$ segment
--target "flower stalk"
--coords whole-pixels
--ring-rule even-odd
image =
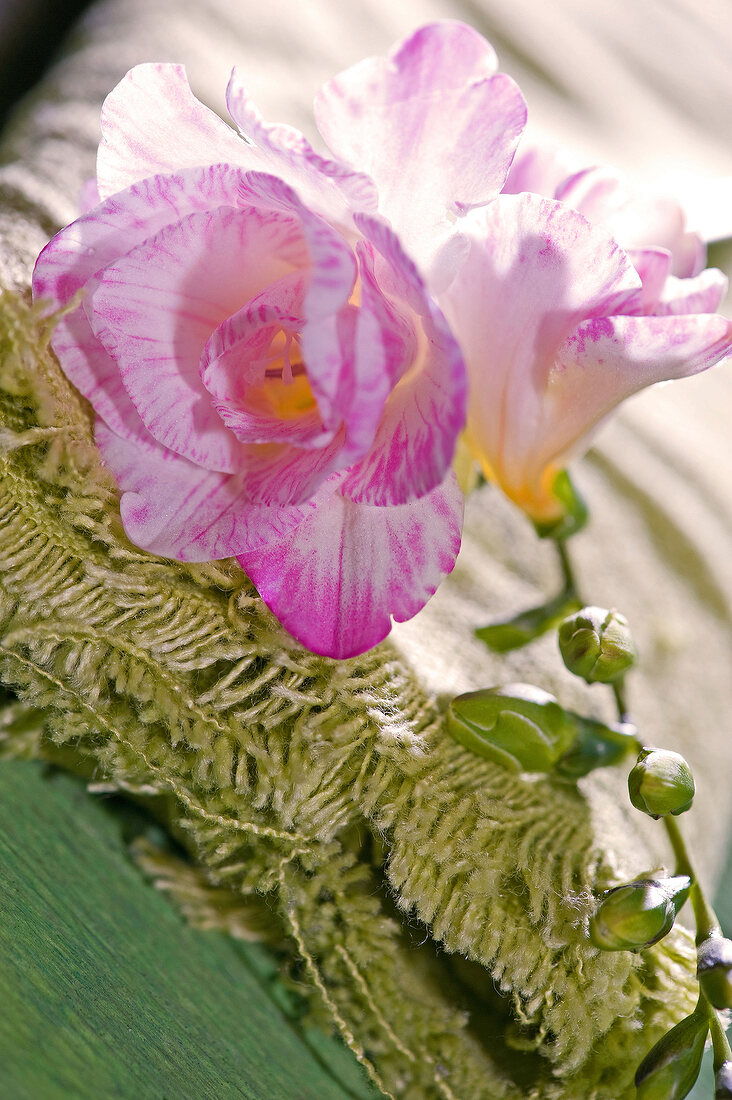
[[[691,883],[688,897],[693,910],[696,933],[695,941],[698,948],[712,937],[721,937],[720,923],[701,886],[679,823],[674,815],[669,813],[661,817],[673,852],[675,861],[674,876],[687,876]],[[717,1011],[701,987],[696,1013],[702,1011],[706,1013],[713,1045],[715,1073],[719,1075],[728,1064],[732,1063],[732,1050]],[[559,539],[555,542],[566,590],[583,605],[572,561],[565,540]],[[613,690],[619,722],[631,723],[623,676],[608,685]],[[636,736],[638,751],[642,752],[645,747],[640,737]]]

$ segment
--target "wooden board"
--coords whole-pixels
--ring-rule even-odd
[[[29,762],[0,762],[0,1094],[7,1100],[99,1100],[110,1097],[150,1100],[341,1100],[372,1095],[350,1053],[336,1041],[305,1030],[279,1006],[288,1003],[288,993],[276,977],[276,965],[261,946],[237,943],[220,934],[195,931],[185,924],[168,899],[147,883],[130,859],[117,806],[90,795],[80,781]]]

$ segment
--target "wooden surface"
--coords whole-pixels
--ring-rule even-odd
[[[344,1047],[312,1031],[304,1032],[278,1005],[293,1002],[276,976],[276,965],[258,945],[239,944],[217,933],[195,931],[185,924],[168,899],[149,885],[130,859],[117,805],[89,795],[80,781],[29,762],[3,761],[0,771],[0,1091],[3,1100],[187,1100],[341,1100],[372,1095],[361,1081],[361,1071]]]

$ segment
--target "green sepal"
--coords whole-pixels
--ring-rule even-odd
[[[699,1076],[709,1025],[706,1013],[698,1007],[694,1012],[666,1033],[644,1058],[636,1072],[635,1079],[637,1100],[681,1100],[689,1094]]]
[[[575,534],[585,526],[589,517],[589,512],[585,501],[574,485],[567,470],[562,470],[556,476],[552,484],[552,493],[562,506],[564,514],[557,520],[549,522],[534,521],[534,525],[538,535],[543,538],[552,538],[556,540],[565,539]]]
[[[475,635],[494,652],[503,653],[522,647],[549,631],[574,612],[580,609],[581,604],[573,594],[564,590],[544,603],[520,613],[513,618],[497,622],[476,630]]]
[[[567,752],[556,764],[556,771],[567,778],[577,779],[600,767],[614,766],[620,762],[631,752],[637,749],[637,728],[628,722],[609,725],[577,716],[578,733],[575,741]]]
[[[564,778],[576,779],[596,767],[613,764],[636,745],[633,727],[619,725],[612,727],[582,717],[561,707],[552,695],[531,685],[512,684],[468,693],[453,699],[447,711],[448,730],[456,740],[471,751],[511,770],[548,773],[554,770]]]

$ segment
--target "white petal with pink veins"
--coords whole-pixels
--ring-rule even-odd
[[[467,430],[473,446],[507,491],[515,481],[522,482],[525,465],[536,446],[536,434],[542,417],[545,389],[559,348],[580,322],[589,317],[600,317],[623,310],[636,311],[641,282],[629,260],[604,230],[590,225],[579,213],[561,204],[529,193],[516,196],[502,196],[474,215],[475,239],[469,258],[441,303],[466,358],[469,383]]]
[[[397,46],[388,57],[365,60],[326,83],[315,98],[317,127],[337,157],[367,173],[378,186],[380,212],[390,220],[408,251],[426,273],[441,242],[454,231],[453,221],[473,206],[489,202],[501,190],[527,115],[521,93],[509,77],[497,73],[494,49],[476,32],[462,23],[447,21],[423,27]]]
[[[700,235],[686,231],[684,211],[675,199],[652,191],[627,185],[614,173],[606,169],[588,168],[569,176],[557,189],[554,197],[575,207],[592,222],[606,227],[622,247],[627,249],[658,247],[667,249],[672,255],[672,273],[677,276],[688,277],[699,273],[704,267],[706,250]]]
[[[105,99],[101,114],[102,137],[97,158],[97,182],[102,200],[149,176],[164,173],[175,173],[191,167],[227,163],[247,169],[267,168],[266,164],[256,150],[241,139],[232,128],[193,96],[182,64],[140,64],[132,69]]]
[[[122,493],[121,512],[124,528],[131,542],[156,555],[187,561],[209,561],[236,555],[245,550],[252,550],[289,535],[308,515],[313,506],[278,508],[251,504],[242,477],[204,470],[155,443],[144,430],[134,438],[124,439],[114,433],[98,418],[95,425],[95,439],[104,460],[111,470]]]
[[[210,168],[190,170],[172,177],[157,176],[134,185],[125,192],[106,200],[57,234],[42,251],[36,263],[33,278],[34,300],[48,300],[49,310],[66,304],[102,269],[166,226],[196,211],[213,211],[222,206],[236,206],[241,197],[244,175],[240,170],[214,164]],[[52,338],[52,345],[67,376],[117,434],[126,435],[128,422],[134,428],[139,417],[123,385],[117,365],[93,333],[83,307],[79,307],[56,322]]]
[[[704,370],[721,360],[732,349],[732,322],[715,315],[699,314],[678,316],[618,317],[588,320],[578,327],[560,351],[546,393],[542,422],[538,430],[535,461],[539,467],[549,462],[563,467],[569,458],[584,451],[596,426],[625,398],[655,382],[689,376]]]
[[[246,91],[238,71],[234,68],[227,90],[227,106],[230,114],[240,131],[256,148],[262,157],[264,169],[279,176],[295,189],[308,206],[334,223],[350,225],[352,210],[376,211],[378,201],[375,185],[369,177],[341,163],[317,154],[301,132],[287,125],[266,123]]]
[[[354,465],[344,481],[342,492],[354,501],[378,505],[399,505],[424,495],[442,482],[453,457],[458,436],[464,425],[466,400],[466,374],[462,354],[443,316],[427,294],[421,278],[390,228],[378,219],[362,216],[356,221],[369,243],[362,244],[364,302],[371,292],[375,305],[384,294],[393,302],[392,357],[391,377],[396,384],[387,401],[371,448],[361,461]],[[409,329],[404,334],[395,326],[400,310]],[[382,331],[388,331],[386,320]]]
[[[652,312],[657,315],[700,313],[707,314],[716,312],[726,295],[728,284],[728,277],[717,269],[711,268],[692,278],[680,279],[670,276],[667,280],[663,290]]]
[[[463,498],[451,471],[443,484],[421,499],[401,506],[380,508],[352,502],[326,485],[314,499],[314,511],[295,530],[257,550],[239,555],[240,563],[272,611],[294,637],[314,652],[337,658],[353,657],[377,644],[389,633],[392,617],[399,622],[414,616],[453,567],[460,545]]]
[[[207,339],[224,319],[261,290],[262,286],[290,273],[308,258],[298,222],[272,211],[223,209],[191,214],[149,238],[103,270],[85,304],[93,331],[118,366],[124,385],[145,425],[158,442],[207,469],[234,473],[238,468],[239,441],[221,420],[199,376],[199,360]]]

